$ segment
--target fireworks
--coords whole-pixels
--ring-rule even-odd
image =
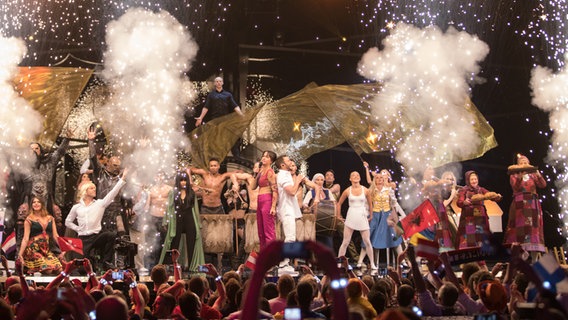
[[[217,57],[218,47],[213,43],[209,46],[205,45],[211,34],[219,38],[223,33],[227,18],[232,9],[230,1],[192,1],[188,0],[176,1],[153,1],[131,0],[120,1],[112,0],[88,0],[84,1],[66,0],[52,0],[48,1],[30,0],[7,0],[0,2],[0,35],[17,37],[25,40],[29,50],[24,60],[25,65],[50,65],[62,59],[71,51],[76,57],[100,63],[105,46],[106,25],[110,22],[119,18],[130,8],[142,8],[155,12],[163,10],[168,12],[179,21],[198,39],[204,39],[202,49],[207,48],[205,52],[211,56]]]
[[[31,142],[42,129],[42,119],[38,112],[33,109],[14,89],[12,81],[18,71],[17,66],[27,51],[24,42],[15,38],[4,38],[0,36],[0,186],[4,186],[6,174],[9,168],[19,172],[28,170],[35,159],[31,155],[27,143]],[[0,191],[0,201],[4,198],[3,193],[5,189],[4,187]]]
[[[551,139],[551,144],[547,161],[552,165],[556,176],[555,184],[558,189],[557,199],[561,208],[561,217],[564,221],[566,226],[568,226],[568,160],[566,156],[566,151],[568,147],[568,96],[565,91],[568,86],[568,67],[554,74],[550,69],[540,67],[536,67],[533,71],[531,82],[533,93],[533,103],[544,111],[548,112],[550,120],[550,126],[553,132]]]
[[[197,45],[186,30],[179,23],[176,19],[163,10],[157,13],[142,9],[131,9],[118,20],[109,24],[107,28],[108,32],[106,40],[108,47],[105,53],[105,68],[102,74],[104,79],[109,83],[112,94],[109,100],[102,109],[100,116],[112,135],[117,149],[130,155],[132,163],[144,169],[144,178],[150,179],[159,171],[171,172],[175,167],[177,150],[187,149],[189,141],[182,131],[184,108],[193,98],[193,91],[188,79],[183,74],[189,70],[197,51]]]
[[[384,41],[382,50],[370,49],[363,57],[359,64],[359,73],[365,77],[383,84],[382,92],[375,101],[371,101],[371,113],[375,118],[375,122],[383,124],[380,128],[384,134],[398,130],[406,131],[402,137],[390,146],[399,161],[413,173],[420,172],[428,165],[437,165],[450,162],[455,158],[464,158],[477,150],[481,142],[475,131],[476,124],[473,116],[464,106],[470,93],[470,84],[474,83],[476,75],[479,71],[478,63],[483,60],[489,50],[488,45],[465,32],[458,32],[452,28],[444,33],[435,27],[419,29],[401,22]]]
[[[361,28],[374,30],[381,34],[385,35],[395,26],[400,23],[404,23],[419,27],[436,26],[443,29],[452,26],[458,30],[478,35],[487,42],[493,43],[494,38],[499,40],[496,46],[506,46],[510,40],[505,38],[501,33],[506,29],[511,29],[530,50],[535,66],[538,60],[552,67],[560,67],[565,63],[563,56],[568,45],[568,38],[565,21],[567,20],[568,4],[567,0],[552,0],[526,1],[522,0],[502,1],[483,0],[479,1],[466,1],[444,0],[437,1],[421,0],[382,0],[368,2],[360,6],[360,14],[359,21]],[[365,41],[361,40],[360,47],[366,47]]]

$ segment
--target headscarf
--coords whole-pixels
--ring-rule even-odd
[[[318,177],[323,179],[325,183],[325,177],[324,175],[320,173],[316,173],[312,178],[312,182],[315,183],[315,182]]]
[[[473,174],[477,175],[476,171],[470,170],[465,173],[465,180],[466,184],[468,187],[472,187],[470,183],[470,176]]]
[[[530,162],[528,158],[524,155],[520,154],[517,154],[517,164],[523,159],[525,159],[530,165]]]

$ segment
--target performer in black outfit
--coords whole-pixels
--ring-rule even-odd
[[[175,236],[172,240],[171,249],[179,249],[180,238],[182,233],[186,234],[186,240],[188,256],[188,261],[191,261],[193,254],[196,241],[196,226],[192,210],[194,203],[194,192],[191,187],[190,179],[187,173],[181,171],[176,174],[175,184],[173,192],[173,203],[175,212],[176,224],[176,229]]]

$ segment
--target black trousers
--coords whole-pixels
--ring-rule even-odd
[[[84,236],[79,236],[83,243],[83,248],[84,256],[90,260],[90,261],[94,262],[95,250],[99,252],[103,262],[107,262],[113,265],[114,257],[114,249],[116,237],[116,233],[107,231],[102,233],[102,231],[97,234],[95,234]]]
[[[181,212],[181,214],[176,214],[176,234],[172,241],[170,249],[179,249],[180,238],[182,233],[186,233],[186,246],[188,261],[190,262],[192,261],[194,249],[196,241],[195,237],[196,231],[196,227],[193,215],[191,208],[189,211]]]

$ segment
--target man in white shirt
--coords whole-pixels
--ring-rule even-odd
[[[125,169],[122,177],[108,194],[102,199],[96,199],[96,188],[95,184],[91,182],[83,184],[79,191],[80,202],[72,207],[65,221],[65,225],[78,233],[78,237],[82,240],[84,256],[94,261],[90,251],[98,248],[103,257],[103,267],[106,269],[113,269],[114,248],[116,236],[116,233],[108,231],[102,231],[101,223],[105,210],[112,202],[121,189],[125,184],[125,178],[127,173],[127,169]],[[77,224],[74,223],[76,218]]]
[[[296,219],[302,218],[302,216],[299,204],[296,198],[296,194],[305,178],[304,176],[300,174],[293,178],[290,172],[291,161],[285,154],[276,159],[275,164],[279,170],[276,179],[278,190],[278,196],[277,215],[282,224],[285,239],[284,242],[292,242],[296,241]],[[289,259],[285,258],[280,264],[281,271],[292,273],[294,272],[294,268],[289,265]]]

